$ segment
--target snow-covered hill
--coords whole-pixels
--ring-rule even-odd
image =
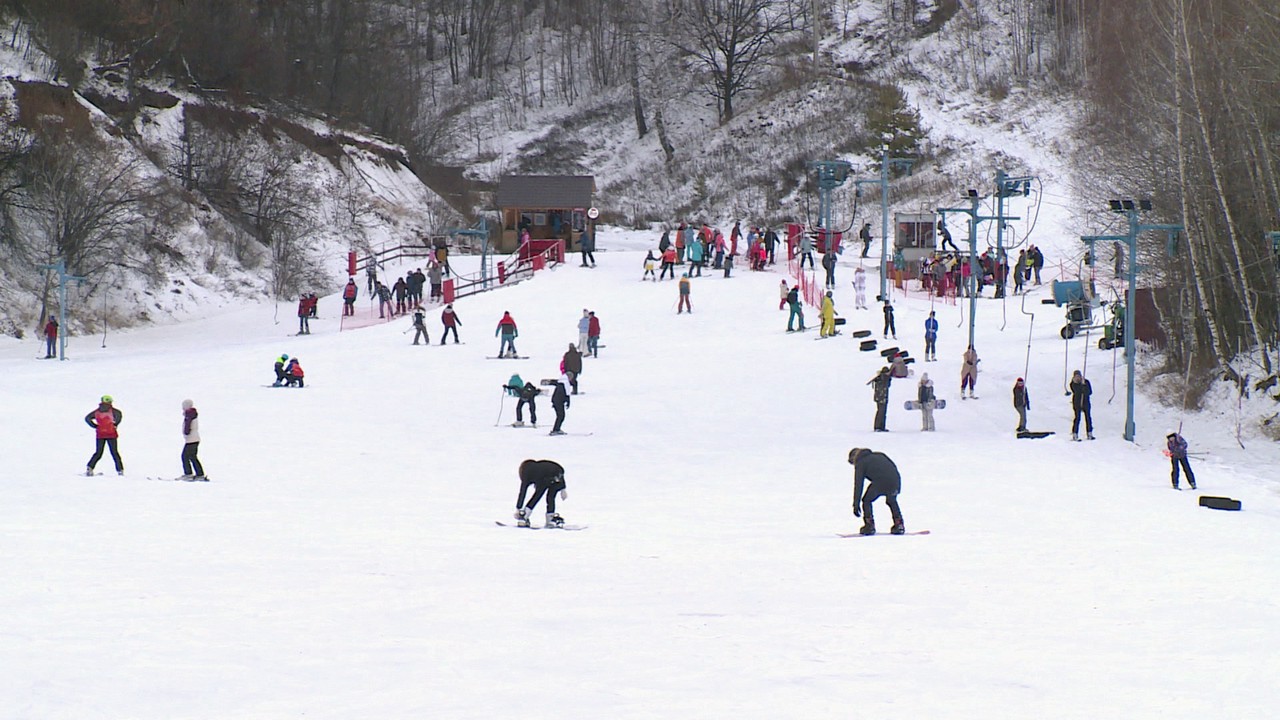
[[[870,378],[881,362],[848,338],[785,333],[774,272],[693,279],[693,315],[675,314],[676,284],[639,282],[648,234],[604,232],[594,271],[570,264],[512,288],[460,300],[463,345],[412,347],[405,322],[338,334],[338,299],[325,297],[311,336],[298,338],[263,305],[245,305],[202,320],[74,341],[69,362],[32,361],[33,342],[0,346],[8,423],[0,444],[8,468],[0,488],[0,613],[10,620],[0,650],[0,715],[7,717],[503,718],[802,717],[923,717],[1052,718],[1263,718],[1277,705],[1280,575],[1269,551],[1280,539],[1274,446],[1237,447],[1229,426],[1186,419],[1200,492],[1171,491],[1161,437],[1180,418],[1141,403],[1136,444],[1122,441],[1123,398],[1109,399],[1109,357],[1090,356],[1097,441],[1070,443],[1057,310],[1031,317],[984,299],[978,316],[979,400],[958,399],[959,357],[967,338],[960,308],[940,303],[939,362],[919,364],[950,403],[929,435],[900,404],[914,395],[916,377],[893,384],[887,433],[873,435]],[[601,358],[588,360],[564,428],[591,436],[547,437],[552,408],[541,398],[538,429],[516,429],[500,387],[514,371],[531,380],[554,376],[584,307],[596,311],[604,326]],[[928,537],[836,538],[855,529],[847,451],[855,445],[886,451],[902,470],[906,527],[933,531]],[[552,458],[566,466],[569,495],[560,512],[589,529],[574,534],[496,528],[514,509],[517,463],[526,458]],[[125,475],[81,476],[93,436],[81,419],[106,392],[121,409]],[[178,475],[182,399],[199,408],[207,484],[148,481]],[[896,295],[898,345],[920,356],[928,301]],[[1009,388],[1028,366],[1032,427],[1058,431],[1045,441],[1016,440]],[[879,312],[853,310],[849,258],[838,269],[837,308],[853,328],[879,329]],[[492,330],[504,309],[516,315],[524,361],[487,360],[498,348]],[[270,389],[272,359],[282,352],[302,358],[306,390]],[[1199,493],[1240,497],[1245,511],[1231,514],[1196,507]]]
[[[58,215],[72,215],[78,200],[61,186],[25,180],[5,201],[12,204],[10,234],[0,250],[0,305],[6,334],[35,328],[41,311],[54,311],[47,275],[36,267],[68,255],[71,272],[86,275],[85,283],[72,286],[67,307],[71,331],[88,334],[125,326],[197,316],[253,298],[277,295],[290,302],[303,292],[331,292],[345,279],[346,253],[415,242],[457,221],[457,215],[411,171],[405,149],[372,135],[265,100],[175,87],[158,80],[129,84],[119,66],[97,66],[73,89],[54,79],[52,67],[17,23],[0,48],[0,136],[15,148],[45,148],[54,162],[75,164],[85,197],[102,196],[113,186],[136,186],[140,201],[127,203],[111,220],[72,236],[75,240],[101,246],[94,256],[83,257],[66,248],[70,242],[50,229],[63,226]]]

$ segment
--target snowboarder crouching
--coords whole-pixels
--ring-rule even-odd
[[[546,500],[546,527],[555,528],[563,527],[565,521],[556,511],[556,495],[561,500],[568,500],[563,466],[553,461],[527,459],[520,464],[518,472],[521,483],[516,505],[515,518],[519,527],[530,527],[529,519],[534,509],[545,494]],[[531,487],[535,491],[526,504],[526,495]]]
[[[278,387],[285,384],[287,377],[285,370],[286,363],[290,360],[288,354],[282,354],[275,360],[274,364],[275,380],[272,387]]]
[[[531,425],[537,427],[536,414],[536,396],[540,394],[541,390],[530,382],[526,382],[517,374],[513,374],[507,384],[503,386],[510,394],[519,398],[516,409],[516,418],[515,427],[520,427],[524,425],[523,418],[523,409],[526,404],[529,406]]]
[[[304,387],[304,372],[297,357],[289,359],[285,372],[286,377],[285,382],[285,387],[291,387],[296,386],[300,388]]]
[[[897,500],[901,487],[901,481],[899,472],[892,460],[883,453],[863,448],[853,448],[848,454],[848,462],[855,467],[855,486],[853,500],[853,513],[855,517],[863,516],[864,523],[859,532],[863,535],[874,535],[876,531],[873,516],[873,502],[883,496],[893,518],[892,534],[898,535],[905,534],[905,526]],[[864,495],[863,490],[864,480],[869,482]]]

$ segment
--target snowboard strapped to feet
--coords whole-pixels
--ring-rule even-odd
[[[1015,436],[1020,439],[1041,439],[1049,436],[1055,434],[1053,431],[1018,431]]]
[[[880,533],[864,535],[860,533],[836,533],[837,537],[844,538],[871,537],[892,536],[892,533]],[[921,535],[928,535],[932,532],[929,530],[920,530],[901,533],[900,535],[910,536]]]
[[[512,528],[535,530],[547,529],[571,531],[578,531],[587,529],[587,525],[574,525],[566,524],[558,526],[532,526],[534,525],[522,526],[500,521],[494,521],[497,526]]]

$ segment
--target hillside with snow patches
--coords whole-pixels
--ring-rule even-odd
[[[0,613],[10,619],[0,651],[0,717],[285,718],[841,717],[1070,718],[1265,718],[1277,704],[1280,575],[1269,551],[1280,539],[1275,446],[1247,441],[1242,450],[1229,423],[1203,422],[1142,400],[1136,443],[1123,442],[1123,388],[1111,396],[1111,353],[1083,354],[1083,337],[1069,344],[1066,367],[1085,367],[1093,382],[1097,441],[1070,443],[1059,310],[1038,304],[1048,288],[1033,288],[1025,313],[988,298],[979,303],[977,346],[982,358],[976,401],[958,398],[959,357],[968,337],[961,307],[896,292],[898,341],[880,338],[880,312],[853,310],[853,252],[841,259],[834,300],[847,326],[922,356],[922,322],[932,307],[942,322],[937,362],[914,364],[915,377],[893,383],[887,433],[873,433],[870,379],[882,361],[845,335],[787,334],[777,298],[780,270],[692,279],[693,314],[675,314],[676,284],[640,282],[642,257],[654,234],[605,229],[595,270],[569,263],[521,284],[458,301],[463,344],[412,346],[406,319],[339,333],[337,296],[324,297],[309,337],[261,303],[222,309],[198,320],[72,341],[68,362],[33,361],[29,342],[0,346],[9,428],[0,438],[8,468],[0,488]],[[553,416],[545,394],[538,402],[539,427],[516,429],[500,387],[514,371],[531,380],[554,377],[584,307],[596,311],[603,325],[601,357],[588,359],[561,438],[545,434]],[[929,536],[840,539],[855,528],[848,449],[857,445],[886,451],[902,470],[905,525]],[[514,508],[517,464],[528,457],[563,463],[569,492],[559,511],[583,532],[498,528]],[[94,435],[81,419],[106,392],[122,411],[123,475],[82,476]],[[178,475],[182,399],[199,408],[206,484],[147,479]],[[1171,490],[1162,436],[1183,419],[1200,491]],[[937,432],[920,433],[918,414],[902,409],[925,371],[950,405],[936,413]],[[1057,431],[1045,440],[1016,440],[1009,388],[1027,367],[1031,428]],[[283,352],[300,358],[307,372],[305,390],[270,388],[272,358]],[[505,309],[516,317],[523,360],[496,360],[495,324]],[[1196,506],[1201,493],[1240,498],[1245,510],[1231,514]],[[432,340],[439,341],[438,305],[427,314]]]

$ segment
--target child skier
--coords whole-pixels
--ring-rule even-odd
[[[564,520],[556,511],[556,495],[561,500],[567,500],[567,492],[563,466],[553,461],[527,459],[520,464],[518,474],[521,483],[516,505],[515,518],[519,527],[530,527],[529,519],[534,509],[545,494],[546,500],[546,513],[545,528],[563,528]],[[526,501],[526,495],[530,488],[534,488],[534,494]]]
[[[855,289],[855,309],[867,309],[866,298],[866,275],[863,268],[860,266],[855,269],[854,276],[853,285]]]
[[[97,463],[101,458],[105,447],[111,454],[118,475],[123,475],[123,463],[118,450],[118,427],[122,421],[122,412],[113,406],[113,398],[109,395],[102,395],[98,408],[85,416],[85,422],[95,430],[96,450],[87,463],[86,476],[92,476]]]
[[[1197,489],[1195,478],[1188,461],[1188,445],[1184,438],[1176,431],[1171,431],[1166,435],[1167,447],[1165,453],[1171,460],[1171,480],[1173,489],[1179,489],[1179,469],[1184,469],[1190,489]]]
[[[423,339],[426,345],[430,345],[429,335],[425,326],[425,313],[421,305],[415,307],[413,314],[412,326],[415,331],[413,341],[413,345],[419,345],[419,338]]]
[[[200,439],[199,431],[198,412],[195,408],[192,400],[188,399],[182,401],[183,416],[182,431],[184,442],[181,458],[183,469],[182,479],[189,481],[207,481],[202,465],[197,456]]]
[[[820,337],[827,337],[836,335],[835,324],[836,313],[834,307],[834,302],[832,296],[832,292],[828,290],[825,294],[822,301],[820,312],[821,321],[820,332]]]
[[[452,332],[454,339],[454,344],[459,344],[459,340],[457,331],[457,327],[462,324],[460,319],[455,312],[451,304],[447,304],[442,312],[441,317],[442,324],[444,325],[444,332],[441,338],[441,345],[444,345],[448,335]]]

